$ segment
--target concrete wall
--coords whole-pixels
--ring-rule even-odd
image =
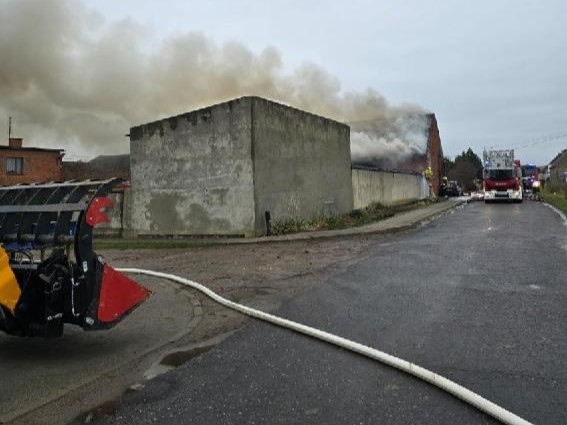
[[[344,213],[352,210],[353,202],[350,169],[351,165],[350,150],[350,131],[347,125],[260,98],[249,98],[252,107],[253,125],[253,148],[256,224],[256,234],[265,234],[265,212],[270,211],[272,221],[294,218],[310,219],[317,216]]]
[[[354,209],[363,208],[375,202],[387,205],[414,201],[428,197],[428,188],[426,183],[424,186],[424,179],[422,175],[415,173],[409,173],[386,171],[382,171],[358,168],[352,168],[352,184],[354,200]]]
[[[132,128],[130,132],[131,170],[131,205],[127,208],[129,232],[136,235],[244,235],[249,236],[254,234],[254,200],[250,101],[244,98]]]

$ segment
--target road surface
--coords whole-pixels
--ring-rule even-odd
[[[567,424],[567,226],[555,212],[539,203],[526,202],[522,204],[471,204],[415,232],[378,239],[356,261],[338,269],[331,277],[307,276],[314,287],[289,300],[275,314],[358,341],[411,361],[450,378],[536,424]],[[493,424],[498,422],[435,388],[412,377],[359,356],[267,324],[254,322],[206,353],[172,371],[147,382],[142,390],[126,394],[106,408],[81,417],[76,423],[119,424],[445,424]]]

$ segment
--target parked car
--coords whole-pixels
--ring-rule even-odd
[[[463,192],[462,188],[461,187],[458,182],[454,181],[449,181],[447,185],[446,191],[446,195],[450,197],[461,196],[462,196]]]

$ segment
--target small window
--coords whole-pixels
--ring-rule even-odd
[[[6,170],[7,174],[23,174],[23,158],[19,157],[9,157],[7,158],[6,159]]]

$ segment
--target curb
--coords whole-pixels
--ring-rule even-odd
[[[285,242],[301,240],[305,240],[326,239],[371,234],[380,234],[399,233],[414,229],[427,222],[432,221],[461,206],[468,203],[467,199],[443,201],[443,208],[436,207],[441,204],[437,204],[422,209],[408,211],[382,221],[377,222],[363,226],[337,230],[328,230],[309,232],[296,233],[287,235],[275,236],[268,236],[253,238],[247,238],[229,239],[210,241],[213,244],[219,244],[223,245],[238,244],[268,243],[273,242]],[[402,221],[404,217],[417,211],[422,211],[425,213],[404,224],[396,225],[397,224],[389,225],[392,221]]]
[[[285,235],[253,237],[249,238],[221,237],[199,238],[188,236],[170,240],[174,242],[185,241],[188,245],[197,247],[202,246],[256,244],[286,242],[336,238],[363,235],[397,233],[413,229],[425,222],[431,221],[469,202],[471,199],[462,198],[458,199],[449,199],[424,208],[420,208],[404,212],[383,220],[362,226],[336,230],[324,230],[289,234]],[[171,239],[156,237],[154,238],[131,238],[133,242],[145,240],[152,241],[169,240]],[[105,238],[100,238],[99,242],[104,242]],[[125,239],[117,239],[117,241],[129,241]],[[416,217],[409,219],[405,219],[412,215]]]

